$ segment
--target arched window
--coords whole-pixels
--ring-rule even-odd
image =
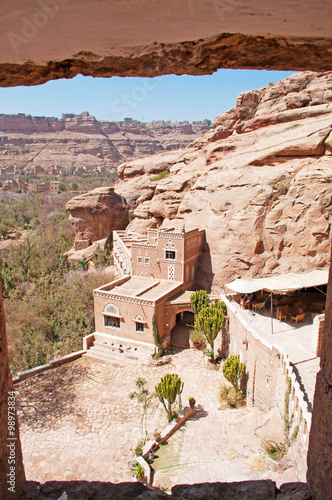
[[[142,316],[136,316],[135,321],[135,328],[136,332],[143,333],[144,333],[144,328],[145,322]]]
[[[120,316],[118,308],[113,304],[106,304],[104,308],[104,326],[107,327],[115,329],[120,329],[120,322],[121,316]]]
[[[104,308],[104,312],[108,314],[119,316],[120,316],[118,308],[113,304],[107,304]]]

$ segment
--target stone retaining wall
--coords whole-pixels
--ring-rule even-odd
[[[259,407],[266,411],[275,408],[284,419],[285,397],[288,377],[291,381],[291,391],[289,403],[289,411],[290,415],[294,414],[290,435],[294,432],[297,425],[299,426],[298,437],[291,447],[294,463],[299,480],[306,481],[308,440],[311,424],[312,415],[307,403],[299,381],[286,352],[279,346],[273,346],[258,334],[254,329],[238,312],[232,303],[223,295],[222,300],[226,303],[229,320],[229,335],[230,339],[229,354],[240,354],[241,361],[246,364],[247,378],[247,404]]]
[[[62,357],[51,360],[49,363],[18,373],[17,376],[13,377],[13,382],[14,384],[31,377],[35,375],[60,366],[67,363],[71,362],[81,357],[85,354],[86,350],[80,350]]]

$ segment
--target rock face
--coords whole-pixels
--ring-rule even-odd
[[[242,94],[238,98],[236,107],[217,117],[214,122],[214,129],[192,143],[191,147],[122,164],[117,168],[120,180],[115,190],[125,197],[130,208],[130,224],[127,228],[144,233],[147,228],[158,224],[205,228],[207,241],[201,261],[201,272],[198,277],[198,286],[220,290],[225,283],[237,277],[258,277],[291,271],[296,272],[325,267],[329,261],[329,243],[332,209],[332,132],[332,72],[318,74],[306,72],[293,75],[274,85]],[[155,174],[168,170],[169,176],[158,180]]]
[[[33,117],[22,114],[14,115],[0,115],[0,160],[1,166],[15,166],[24,171],[28,168],[40,166],[49,174],[57,166],[77,173],[86,170],[114,170],[117,165],[127,160],[187,146],[196,138],[211,128],[211,122],[207,120],[194,122],[170,122],[158,121],[143,123],[127,118],[121,122],[111,122],[104,120],[99,121],[85,112],[78,116],[67,115],[62,119],[42,117]]]
[[[21,445],[19,438],[18,420],[16,415],[14,390],[12,378],[9,365],[5,322],[1,284],[0,285],[0,487],[1,497],[3,500],[18,499],[25,483],[25,477],[22,458]],[[11,427],[9,426],[10,421]]]
[[[154,76],[164,74],[210,74],[220,68],[240,68],[327,71],[332,65],[330,20],[332,15],[330,1],[281,0],[277,3],[248,0],[203,0],[199,2],[184,0],[172,2],[140,0],[138,13],[136,2],[125,0],[117,3],[101,0],[93,8],[87,0],[65,0],[39,1],[37,8],[22,0],[18,3],[4,0],[0,29],[4,36],[3,47],[0,57],[0,81],[2,86],[23,85],[36,85],[51,79],[71,78],[78,74],[98,77],[125,76]]]
[[[74,250],[79,251],[88,248],[92,243],[100,240],[107,239],[111,236],[113,230],[120,229],[124,229],[128,223],[128,207],[125,199],[114,192],[114,188],[105,187],[95,189],[86,194],[77,196],[68,201],[66,207],[70,214],[70,218],[75,234]]]
[[[332,288],[330,284],[328,290],[326,302],[326,310],[323,341],[322,345],[320,370],[317,375],[315,389],[313,418],[310,432],[308,456],[308,471],[307,478],[311,491],[315,492],[315,499],[320,500],[324,500],[331,496],[332,486],[332,475],[323,471],[330,471],[332,466],[332,459],[330,453],[332,442],[332,360]],[[330,266],[329,285],[332,281],[332,269]]]

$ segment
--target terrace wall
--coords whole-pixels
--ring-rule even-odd
[[[240,354],[241,361],[246,364],[247,380],[247,404],[259,407],[266,411],[275,408],[283,419],[284,418],[285,402],[285,396],[287,385],[287,380],[290,379],[291,385],[291,392],[289,402],[289,412],[293,417],[293,422],[291,427],[290,436],[299,425],[298,435],[296,440],[291,447],[292,454],[297,474],[300,481],[306,481],[308,441],[311,424],[311,413],[300,385],[286,352],[273,346],[259,335],[247,321],[238,312],[229,300],[224,295],[222,299],[226,303],[229,320],[228,324],[229,344],[229,354]]]

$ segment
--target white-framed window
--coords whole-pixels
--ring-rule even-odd
[[[137,263],[138,265],[142,265],[143,263],[143,257],[139,256],[137,258]]]
[[[168,268],[168,279],[170,280],[174,280],[174,267],[173,265],[169,265]]]
[[[120,329],[120,319],[119,317],[111,316],[104,316],[104,323],[105,327],[115,328],[116,329]]]
[[[150,257],[145,257],[144,260],[144,264],[145,266],[149,266],[150,264]]]
[[[176,251],[172,250],[166,250],[165,253],[165,259],[170,259],[175,260],[176,258]]]
[[[144,328],[145,324],[144,320],[141,316],[137,316],[135,319],[135,331],[140,333],[144,333]]]
[[[136,332],[143,333],[144,333],[144,323],[139,322],[135,322],[136,330]]]

